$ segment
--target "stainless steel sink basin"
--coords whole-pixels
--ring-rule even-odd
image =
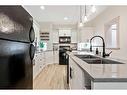
[[[125,64],[123,63],[111,60],[105,59],[98,57],[90,55],[74,55],[77,57],[81,59],[89,64]]]
[[[77,57],[81,59],[87,59],[85,58],[89,59],[98,58],[100,57],[96,57],[91,55],[74,55]]]
[[[90,60],[87,59],[82,60],[86,62],[89,64],[125,64],[120,62],[119,62],[111,60],[103,59],[88,59]]]

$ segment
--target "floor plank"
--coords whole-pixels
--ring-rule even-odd
[[[49,65],[47,65],[35,79],[33,82],[33,89],[57,89],[55,90],[60,89],[67,89],[67,80],[65,79],[67,79],[66,75],[67,76],[66,70],[67,72],[66,68],[67,69],[66,65],[51,64]]]

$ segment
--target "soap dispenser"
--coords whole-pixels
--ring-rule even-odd
[[[99,48],[96,48],[96,52],[97,56],[99,52],[98,49]]]

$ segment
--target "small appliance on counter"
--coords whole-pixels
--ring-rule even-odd
[[[71,43],[70,47],[71,46],[72,51],[76,51],[77,49],[77,43]]]

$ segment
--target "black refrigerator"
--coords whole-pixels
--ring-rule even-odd
[[[33,23],[32,16],[21,6],[0,6],[0,89],[32,89],[33,87],[33,69],[32,60],[34,56],[35,50],[34,45],[31,43],[33,42],[35,37],[34,30],[32,25]]]

